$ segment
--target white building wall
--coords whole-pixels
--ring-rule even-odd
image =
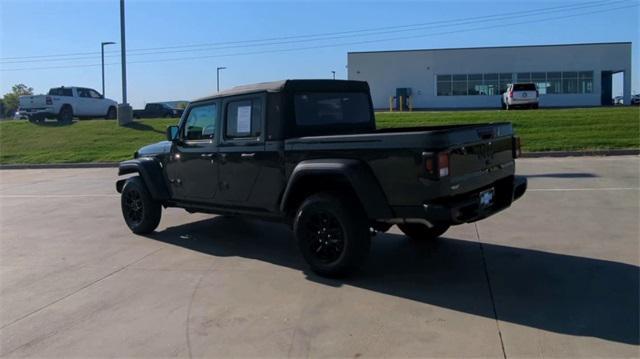
[[[589,94],[550,94],[542,95],[540,101],[541,107],[570,106],[599,106],[601,102],[601,71],[624,71],[624,101],[626,105],[630,102],[631,75],[631,43],[591,44],[515,47],[427,50],[369,52],[356,52],[348,54],[348,78],[352,80],[363,80],[370,84],[375,109],[389,108],[389,97],[394,96],[396,88],[408,87],[412,89],[414,108],[483,108],[500,107],[500,96],[436,96],[436,75],[450,74],[502,73],[535,72],[594,71],[593,92]]]

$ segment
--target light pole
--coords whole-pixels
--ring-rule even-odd
[[[220,89],[219,82],[219,78],[220,70],[226,69],[226,67],[217,67],[216,72],[217,70],[217,92],[219,92],[219,87]]]
[[[101,59],[102,79],[102,94],[104,98],[105,96],[105,81],[104,62],[104,49],[105,45],[111,45],[116,43],[114,42],[101,42]]]
[[[122,82],[122,103],[118,107],[118,121],[119,125],[125,125],[132,121],[132,108],[127,102],[126,70],[126,47],[125,24],[125,7],[124,0],[120,0],[120,20],[121,42],[121,50]]]
[[[333,80],[335,80],[335,77],[336,71],[330,71],[332,72]]]

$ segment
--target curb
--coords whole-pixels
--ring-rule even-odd
[[[535,152],[524,152],[519,158],[532,158],[555,157],[574,157],[597,156],[619,156],[636,155],[640,155],[640,149],[613,149],[609,150],[598,150],[576,151],[557,151]]]
[[[558,151],[536,152],[524,152],[519,158],[569,157],[603,156],[617,156],[640,155],[640,149],[620,149],[618,150],[602,150],[580,151]],[[59,169],[102,168],[117,168],[120,162],[103,162],[101,163],[63,163],[41,164],[6,164],[0,165],[0,170],[21,169]]]
[[[62,163],[40,164],[6,164],[0,165],[0,170],[8,169],[62,169],[85,168],[114,168],[118,167],[119,162],[104,162],[100,163]]]

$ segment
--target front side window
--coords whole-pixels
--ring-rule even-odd
[[[89,94],[90,97],[96,99],[100,99],[101,97],[101,96],[97,91],[93,90],[88,90]]]
[[[301,126],[333,125],[342,125],[364,123],[370,122],[369,98],[367,94],[359,92],[349,93],[320,93],[306,93],[296,94],[294,98],[295,112],[295,119],[297,124]]]
[[[227,105],[225,138],[244,138],[259,137],[260,135],[261,120],[262,116],[262,103],[261,99],[246,99],[248,100],[243,100],[231,102]]]
[[[90,98],[91,97],[88,90],[83,88],[79,88],[77,89],[78,97],[86,98]]]
[[[201,105],[192,107],[185,123],[184,130],[184,136],[185,140],[210,140],[214,138],[216,126],[217,110],[217,104],[208,104],[206,105]]]

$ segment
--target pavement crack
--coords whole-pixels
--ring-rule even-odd
[[[189,331],[190,325],[190,321],[193,303],[195,299],[196,293],[200,287],[205,275],[210,273],[216,262],[212,258],[212,262],[209,266],[200,276],[192,292],[188,306],[187,310],[187,314],[185,326],[185,331],[186,341],[188,353],[188,357],[192,359],[192,351],[191,340]]]
[[[507,359],[507,357],[503,339],[500,327],[499,320],[490,278],[483,244],[480,238],[479,231],[477,223],[474,223],[477,240],[479,244],[484,272],[490,298],[492,306],[493,313],[496,324],[498,334],[500,341],[503,358]]]
[[[24,315],[5,325],[0,328],[0,330],[4,329],[16,323],[41,311],[72,296],[80,292],[85,289],[94,285],[112,276],[152,255],[163,249],[164,248],[159,248],[109,273],[85,285],[70,293]]]

